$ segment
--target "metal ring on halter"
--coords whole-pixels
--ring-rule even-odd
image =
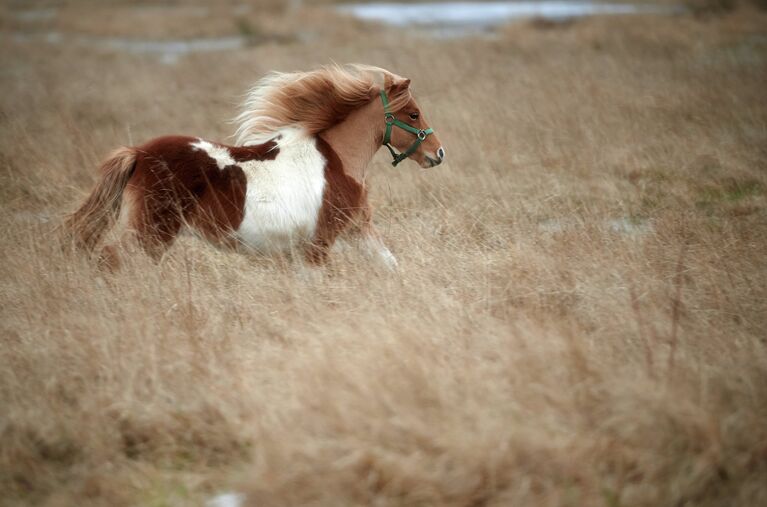
[[[427,136],[426,132],[423,130],[419,130],[417,136],[421,141],[425,140]]]
[[[385,113],[385,122],[388,124],[392,124],[395,120],[393,113]]]

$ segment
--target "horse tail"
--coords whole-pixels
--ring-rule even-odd
[[[77,210],[67,217],[66,225],[73,236],[76,247],[85,250],[92,251],[115,218],[119,213],[122,202],[122,196],[129,180],[134,173],[136,158],[136,152],[134,148],[122,147],[113,152],[100,166],[101,178],[86,200]]]

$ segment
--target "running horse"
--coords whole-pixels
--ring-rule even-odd
[[[188,228],[215,244],[241,247],[265,254],[299,251],[311,264],[324,264],[337,236],[347,228],[359,231],[364,250],[392,269],[398,264],[374,227],[365,181],[367,165],[381,146],[389,148],[395,166],[409,157],[425,169],[440,164],[446,155],[410,91],[410,80],[376,67],[357,65],[333,65],[306,72],[272,73],[260,80],[249,92],[239,115],[234,147],[196,137],[174,136],[157,137],[139,146],[118,148],[102,163],[100,180],[80,208],[66,220],[77,247],[94,253],[106,231],[116,222],[123,225],[122,239],[101,248],[99,258],[113,269],[119,266],[119,247],[127,235],[135,237],[144,251],[156,260],[161,257],[182,229]]]

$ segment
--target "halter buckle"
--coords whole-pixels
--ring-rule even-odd
[[[425,131],[423,130],[419,130],[417,135],[418,139],[422,141],[426,139],[427,135]]]

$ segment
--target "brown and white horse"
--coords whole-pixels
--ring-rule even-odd
[[[424,168],[440,164],[445,153],[409,91],[410,80],[379,68],[359,65],[331,66],[307,72],[273,73],[262,79],[249,93],[240,116],[235,147],[194,137],[174,136],[159,137],[139,146],[118,148],[101,166],[101,179],[81,207],[67,219],[78,247],[93,252],[118,214],[127,234],[135,237],[147,254],[159,259],[185,226],[217,244],[241,246],[263,253],[301,250],[310,263],[323,264],[337,236],[354,220],[366,250],[392,269],[397,262],[373,227],[365,182],[366,168],[375,153],[387,140],[397,163],[407,156]],[[101,259],[113,268],[119,264],[117,243],[102,248]]]

